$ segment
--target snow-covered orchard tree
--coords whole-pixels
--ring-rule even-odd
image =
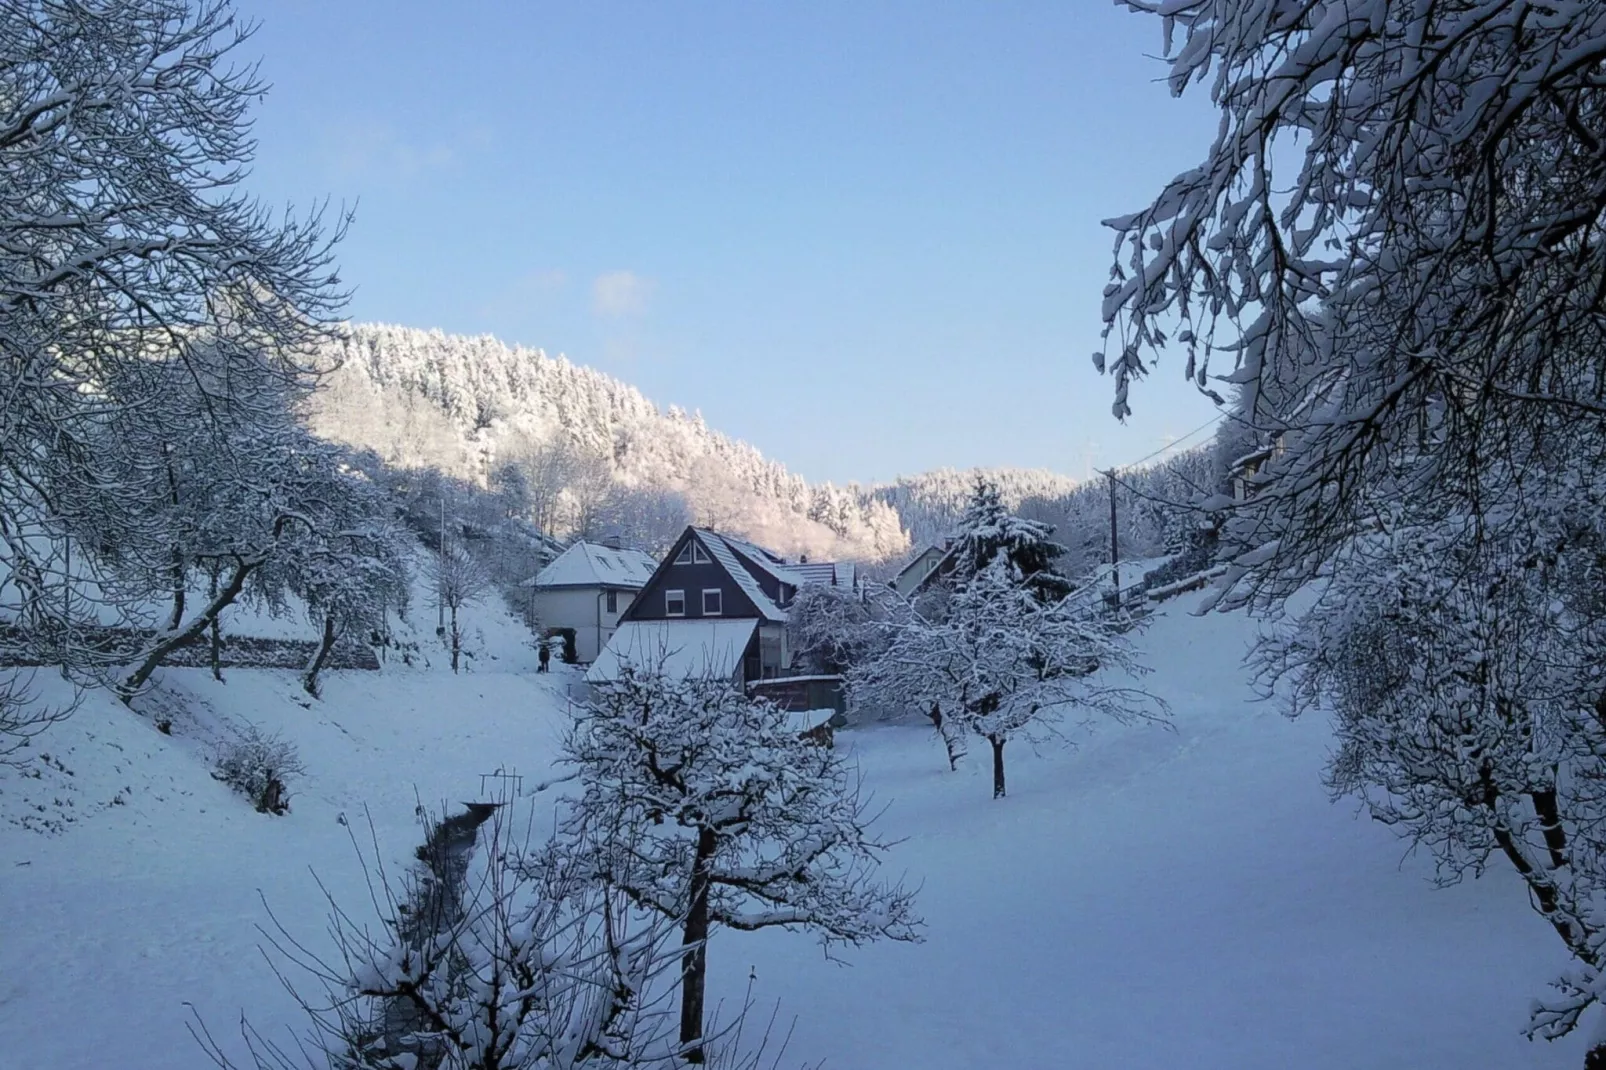
[[[395,879],[374,858],[362,858],[378,917],[360,916],[352,905],[329,901],[333,954],[318,953],[277,919],[269,934],[270,960],[307,1015],[309,1029],[296,1046],[300,1060],[247,1024],[241,1028],[254,1070],[398,1070],[613,1070],[681,1067],[672,982],[681,957],[676,919],[634,909],[627,896],[596,881],[592,861],[603,848],[570,837],[532,843],[509,811],[480,805],[430,824],[416,863]],[[195,1030],[207,1054],[225,1070],[237,1065],[203,1024]],[[757,1054],[716,1061],[731,1070],[757,1065]]]
[[[1462,0],[1424,5],[1413,0],[1318,0],[1293,6],[1273,0],[1124,0],[1129,8],[1162,16],[1174,93],[1203,82],[1222,112],[1219,132],[1203,162],[1172,180],[1149,207],[1113,221],[1118,259],[1105,293],[1106,349],[1094,361],[1115,378],[1115,415],[1129,413],[1131,386],[1168,347],[1182,352],[1186,373],[1209,393],[1213,376],[1241,388],[1245,419],[1283,447],[1263,471],[1258,494],[1234,522],[1253,549],[1232,575],[1227,602],[1273,605],[1309,578],[1394,495],[1430,492],[1472,504],[1481,471],[1494,460],[1535,446],[1567,452],[1577,430],[1596,442],[1606,403],[1598,356],[1606,345],[1606,217],[1606,115],[1599,78],[1606,51],[1606,7],[1591,0]],[[1224,371],[1211,366],[1221,352],[1232,362]]]
[[[323,528],[295,541],[274,568],[283,570],[287,589],[299,597],[310,622],[320,630],[319,644],[303,675],[302,686],[313,698],[319,695],[319,676],[338,640],[350,636],[363,643],[384,639],[390,614],[405,614],[410,596],[410,551],[414,545],[392,515],[393,507],[383,490],[349,467],[341,466],[334,476],[346,487],[348,493],[333,502],[335,514],[323,518]]]
[[[595,859],[599,879],[627,893],[638,907],[673,920],[682,926],[680,1039],[688,1061],[702,1062],[707,939],[719,927],[745,931],[776,927],[814,932],[828,948],[882,939],[915,940],[919,929],[910,891],[873,879],[886,846],[870,835],[871,818],[856,777],[837,751],[800,738],[788,714],[766,701],[750,699],[728,681],[673,678],[630,670],[615,683],[602,687],[574,723],[565,743],[566,759],[578,773],[582,793],[575,804],[573,825],[601,848]]]
[[[887,633],[886,625],[907,603],[890,588],[870,587],[851,588],[833,585],[809,584],[801,588],[787,609],[789,636],[795,659],[810,672],[839,675],[854,665],[876,655],[884,647]]]
[[[463,637],[460,614],[464,607],[479,600],[492,590],[492,578],[482,564],[464,547],[454,542],[447,542],[430,558],[426,570],[427,578],[446,617],[444,640],[449,646],[452,672],[459,672]]]
[[[954,593],[941,620],[910,614],[890,626],[891,640],[884,654],[849,673],[849,689],[858,701],[879,702],[928,710],[947,747],[952,768],[961,752],[954,733],[968,732],[984,738],[991,748],[994,798],[1006,795],[1005,746],[1012,739],[1060,735],[1059,726],[1068,716],[1084,726],[1097,722],[1164,721],[1165,705],[1133,683],[1145,671],[1125,635],[1137,623],[1088,593],[1044,604],[1036,587],[1001,554]]]
[[[1606,990],[1606,927],[1599,912],[1606,895],[1606,841],[1599,836],[1606,806],[1606,671],[1599,653],[1606,640],[1606,489],[1594,472],[1574,472],[1570,493],[1520,512],[1493,506],[1485,517],[1420,519],[1408,506],[1397,506],[1385,530],[1355,540],[1339,554],[1314,606],[1257,654],[1268,684],[1284,687],[1294,710],[1332,709],[1340,746],[1327,771],[1331,788],[1364,800],[1372,815],[1432,851],[1445,882],[1508,864],[1528,887],[1530,902],[1558,933],[1578,965],[1557,983],[1562,996],[1537,1005],[1529,1032],[1546,1038],[1565,1035]],[[1603,1045],[1590,1058],[1606,1057]]]
[[[187,366],[202,348],[210,366],[269,365],[289,386],[302,389],[321,368],[316,350],[344,299],[331,265],[332,232],[317,213],[278,219],[239,191],[253,152],[247,109],[263,90],[252,65],[236,61],[248,31],[225,1],[119,0],[93,4],[50,0],[9,0],[0,7],[0,397],[0,567],[4,616],[27,615],[54,625],[25,632],[48,638],[69,630],[91,611],[86,598],[60,598],[47,588],[78,564],[64,544],[82,518],[62,500],[64,487],[95,488],[96,509],[136,508],[163,492],[165,475],[157,462],[108,479],[115,458],[93,441],[109,416],[161,420],[165,409],[152,359]]]

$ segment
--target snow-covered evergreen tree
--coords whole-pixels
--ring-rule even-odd
[[[1057,562],[1066,549],[1052,540],[1053,530],[1049,525],[1014,515],[1004,505],[998,486],[982,476],[976,476],[970,498],[955,530],[953,555],[956,562],[952,580],[963,587],[997,561],[1003,560],[1038,599],[1057,602],[1072,591],[1072,582],[1058,571]]]

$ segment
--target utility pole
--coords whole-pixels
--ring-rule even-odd
[[[1117,524],[1116,485],[1115,471],[1113,468],[1105,473],[1108,479],[1109,487],[1110,521],[1110,550],[1114,599],[1118,605],[1120,600],[1120,581]]]
[[[62,625],[62,657],[61,674],[64,679],[70,679],[70,666],[72,640],[71,627],[71,536],[68,532],[63,538],[63,584]]]
[[[438,625],[437,634],[443,634],[445,629],[444,585],[446,581],[446,571],[445,566],[446,554],[445,493],[442,487],[440,502],[440,516],[438,558],[437,592]]]

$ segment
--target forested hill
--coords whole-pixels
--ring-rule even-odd
[[[311,416],[314,430],[332,439],[372,449],[388,462],[404,467],[431,467],[488,486],[508,464],[519,465],[525,482],[549,479],[563,483],[564,513],[547,518],[554,529],[584,529],[601,520],[625,529],[690,520],[739,532],[787,553],[875,560],[896,558],[941,529],[968,489],[969,473],[943,470],[881,486],[810,484],[755,448],[707,426],[700,414],[659,407],[631,385],[545,352],[506,344],[490,336],[465,337],[397,325],[352,325],[337,344],[342,366],[319,389]],[[1065,477],[1038,471],[991,470],[1008,501],[1067,492],[1074,482]],[[608,482],[616,517],[588,507],[587,472]]]

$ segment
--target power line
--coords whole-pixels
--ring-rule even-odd
[[[1168,443],[1138,460],[1122,466],[1112,466],[1108,471],[1113,472],[1125,469],[1129,470],[1143,464],[1168,451],[1175,448],[1223,419],[1228,414],[1222,411],[1183,436]]]

